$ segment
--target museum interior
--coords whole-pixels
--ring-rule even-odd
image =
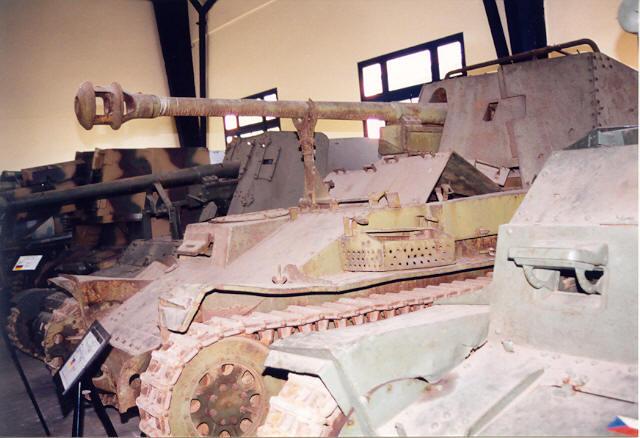
[[[0,436],[293,436],[638,436],[638,0],[0,0],[0,58],[2,62],[0,131]]]

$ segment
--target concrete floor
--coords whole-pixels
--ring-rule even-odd
[[[34,409],[1,336],[0,337],[0,436],[45,436],[45,435]],[[43,363],[18,351],[17,355],[31,386],[49,428],[52,436],[71,436],[73,412],[72,400],[66,401],[68,413],[63,413],[64,402],[59,399],[51,376]],[[127,418],[123,417],[113,408],[106,409],[119,436],[141,436],[138,427],[139,418],[136,411]],[[106,432],[90,404],[86,403],[84,419],[84,436],[106,436]]]

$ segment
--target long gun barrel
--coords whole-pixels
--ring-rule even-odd
[[[14,192],[4,193],[0,197],[0,211],[5,210],[16,212],[45,206],[64,205],[88,199],[98,199],[134,193],[143,192],[157,183],[161,184],[164,188],[199,183],[203,178],[212,176],[231,179],[237,178],[239,171],[239,162],[226,162],[221,164],[202,165],[168,172],[125,178],[113,181],[92,184],[66,189],[61,189],[29,194],[25,196],[17,196]]]
[[[108,87],[94,86],[89,82],[83,82],[75,98],[75,111],[81,125],[86,129],[90,129],[95,125],[109,125],[116,130],[126,121],[139,118],[153,118],[163,116],[223,116],[232,114],[246,116],[267,116],[296,119],[305,117],[312,112],[317,119],[348,120],[364,120],[373,118],[391,122],[409,121],[425,124],[444,124],[446,110],[443,104],[431,104],[366,102],[267,101],[248,99],[218,99],[171,97],[162,97],[145,94],[135,94],[124,92],[119,84],[113,83]],[[104,114],[97,114],[96,98],[101,98],[104,104]]]

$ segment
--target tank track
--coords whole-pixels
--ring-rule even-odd
[[[66,319],[79,310],[76,300],[68,296],[62,292],[53,290],[51,294],[43,300],[38,313],[34,320],[28,323],[38,326],[37,331],[40,335],[38,339],[33,339],[34,342],[40,345],[42,349],[35,348],[31,345],[26,345],[22,342],[18,326],[25,323],[20,321],[22,314],[19,303],[11,308],[6,323],[7,335],[14,346],[23,352],[36,358],[46,363],[52,371],[56,371],[61,364],[55,366],[58,361],[51,362],[51,358],[47,357],[46,350],[44,343],[52,322],[58,322]]]
[[[44,361],[44,355],[40,354],[39,352],[28,346],[24,345],[21,341],[17,331],[18,320],[19,320],[21,313],[17,307],[13,307],[10,309],[10,313],[7,319],[6,329],[8,337],[14,346],[24,353],[32,356],[40,360]]]
[[[257,435],[262,437],[307,436],[321,437],[336,436],[346,421],[346,417],[342,413],[334,399],[319,377],[289,373],[288,379],[277,396],[271,397],[269,410],[264,424],[258,428]]]
[[[480,290],[491,282],[491,273],[485,276],[404,291],[370,295],[356,298],[342,298],[334,302],[305,306],[291,305],[283,311],[255,312],[245,315],[233,315],[228,318],[213,317],[203,323],[193,322],[185,334],[171,333],[162,348],[151,353],[151,361],[146,371],[141,374],[141,392],[136,402],[140,412],[140,429],[148,436],[171,436],[168,415],[173,389],[186,365],[204,348],[223,339],[235,336],[250,337],[267,345],[298,332],[310,332],[363,324],[430,307],[437,299],[452,297]]]
[[[80,339],[85,332],[85,328],[82,324],[80,306],[78,302],[75,298],[66,298],[60,307],[54,308],[50,315],[44,315],[44,325],[42,329],[43,333],[43,346],[45,353],[44,361],[53,374],[62,366],[68,355],[72,353]],[[74,334],[77,339],[74,343],[70,344],[64,341],[58,341],[57,336],[64,340],[63,331],[65,328],[62,324],[69,324],[70,320],[72,323],[68,326],[73,328]]]

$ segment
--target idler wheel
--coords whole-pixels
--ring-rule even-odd
[[[42,334],[38,331],[39,327],[34,328],[34,323],[43,309],[49,309],[49,298],[55,298],[59,293],[54,289],[38,288],[25,290],[20,292],[13,298],[14,306],[11,311],[11,316],[8,321],[9,331],[16,339],[19,348],[26,353],[33,355],[38,358],[43,358],[44,352],[41,344]]]
[[[174,388],[169,411],[169,420],[172,436],[205,436],[218,437],[241,436],[254,436],[258,427],[264,422],[269,407],[268,401],[271,396],[277,394],[283,382],[269,376],[263,376],[265,360],[269,349],[259,342],[246,338],[239,337],[222,340],[200,351],[184,368]]]

